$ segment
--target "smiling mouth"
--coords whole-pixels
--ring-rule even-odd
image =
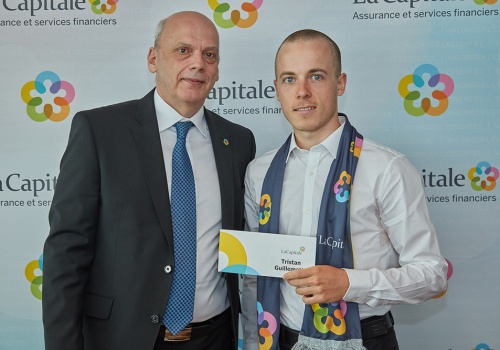
[[[307,107],[303,107],[295,108],[294,111],[308,111],[313,110],[317,107],[309,106]]]

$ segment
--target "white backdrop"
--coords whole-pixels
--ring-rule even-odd
[[[47,214],[58,173],[59,161],[66,144],[72,116],[76,111],[142,97],[154,86],[154,76],[147,71],[146,54],[152,44],[155,25],[160,19],[180,10],[196,10],[215,20],[221,36],[221,76],[205,105],[227,118],[251,128],[256,136],[259,154],[279,146],[290,132],[274,97],[273,80],[274,54],[280,43],[289,33],[302,28],[318,29],[330,35],[341,46],[344,69],[348,76],[347,92],[340,100],[340,108],[363,135],[405,153],[422,173],[431,212],[437,230],[442,251],[452,266],[448,292],[443,296],[417,306],[396,306],[394,312],[401,350],[500,349],[499,317],[500,267],[500,214],[498,176],[500,160],[500,3],[495,0],[308,0],[256,0],[242,9],[243,0],[226,0],[229,12],[215,0],[189,0],[109,1],[103,9],[97,0],[3,0],[0,8],[0,349],[43,349],[40,299],[43,283],[42,246],[48,232]],[[242,20],[234,25],[229,14],[233,9],[240,12]]]

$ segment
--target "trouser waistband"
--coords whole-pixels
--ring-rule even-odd
[[[394,321],[390,311],[385,314],[381,316],[374,316],[361,320],[362,339],[366,340],[375,337],[387,334],[388,330],[393,327]],[[281,324],[280,327],[280,341],[286,344],[294,345],[298,340],[299,334],[300,332],[292,329]]]
[[[208,320],[201,322],[188,324],[185,328],[175,335],[174,335],[162,324],[159,331],[158,337],[163,338],[163,341],[169,342],[186,341],[194,339],[208,335],[211,332],[218,327],[225,324],[229,324],[231,320],[231,312],[229,307],[227,310],[220,314]]]

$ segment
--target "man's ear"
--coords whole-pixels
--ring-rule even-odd
[[[347,76],[345,73],[341,73],[340,77],[338,78],[337,87],[337,96],[341,96],[344,94],[346,86],[347,80]]]
[[[155,48],[151,47],[149,50],[147,57],[148,69],[151,73],[155,73],[156,71],[156,60],[157,56]]]

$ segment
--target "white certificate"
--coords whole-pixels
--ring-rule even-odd
[[[277,277],[281,277],[287,272],[315,265],[316,247],[316,237],[310,237],[276,234],[230,230],[220,230],[219,251],[218,269],[220,272]]]

